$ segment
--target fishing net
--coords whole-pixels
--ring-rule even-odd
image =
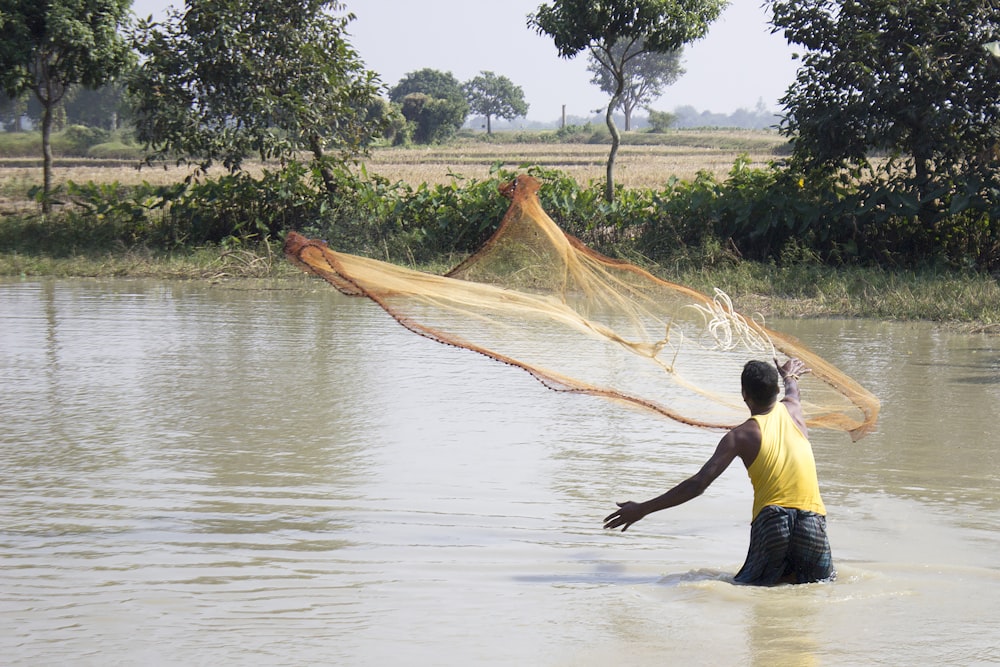
[[[528,176],[520,176],[500,189],[512,201],[496,233],[474,254],[445,275],[435,275],[332,250],[323,243],[290,232],[285,245],[286,255],[301,267],[327,280],[344,294],[369,297],[407,329],[434,340],[468,349],[527,371],[551,389],[600,396],[652,410],[677,421],[700,427],[728,429],[744,421],[749,414],[741,396],[740,373],[750,358],[798,357],[813,371],[799,381],[808,425],[846,431],[856,440],[874,428],[880,402],[855,381],[790,336],[766,328],[760,320],[741,316],[721,290],[710,296],[658,278],[640,268],[601,255],[559,229],[542,208],[537,197],[539,182]]]

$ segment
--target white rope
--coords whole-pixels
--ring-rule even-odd
[[[762,319],[751,324],[747,319],[735,311],[730,297],[722,289],[714,288],[715,296],[709,304],[692,304],[692,306],[706,317],[706,328],[716,342],[715,349],[730,351],[742,346],[753,352],[766,352],[773,356],[775,352],[773,343],[764,331]]]

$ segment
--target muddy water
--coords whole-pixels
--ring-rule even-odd
[[[555,394],[519,371],[410,335],[369,302],[341,297],[328,288],[276,290],[133,281],[6,281],[0,285],[0,651],[4,664],[423,665],[868,665],[1000,663],[999,474],[995,421],[1000,398],[1000,340],[926,325],[831,320],[771,322],[837,363],[883,399],[879,431],[855,444],[841,434],[815,432],[814,441],[839,579],[832,584],[756,589],[729,584],[746,551],[751,490],[744,471],[732,467],[702,498],[640,522],[625,534],[602,532],[600,522],[618,500],[653,496],[697,469],[719,436],[591,398]]]

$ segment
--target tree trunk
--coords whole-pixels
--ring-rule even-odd
[[[620,142],[620,134],[614,120],[613,114],[621,99],[624,88],[624,74],[616,71],[615,75],[616,83],[616,90],[609,103],[606,113],[606,121],[611,137],[612,143],[606,167],[606,181],[605,198],[608,203],[612,203],[615,199],[614,180],[614,165]]]
[[[52,208],[51,200],[53,159],[51,140],[51,136],[56,113],[62,101],[66,88],[65,84],[53,77],[49,69],[48,54],[43,53],[36,56],[35,67],[35,83],[34,92],[42,107],[43,195],[42,206],[43,214],[48,215]]]
[[[51,145],[51,134],[53,122],[53,111],[51,102],[43,101],[42,122],[43,179],[43,193],[42,208],[43,214],[48,215],[51,211],[51,202],[50,197],[52,182],[52,169],[53,157]]]
[[[486,116],[487,128],[487,134],[490,135],[492,134],[491,123],[491,117],[488,113]]]
[[[320,139],[319,135],[312,135],[309,139],[310,147],[316,162],[319,167],[321,176],[328,194],[334,197],[337,193],[336,179],[332,171],[326,161],[325,156]]]
[[[613,107],[609,105],[606,117],[606,123],[610,131],[612,143],[607,163],[606,172],[606,182],[605,197],[606,201],[610,203],[614,201],[615,196],[614,183],[614,166],[616,157],[620,143],[620,134],[613,118]]]
[[[51,201],[53,158],[51,140],[55,109],[62,95],[56,95],[54,83],[49,75],[47,64],[43,57],[39,57],[38,71],[40,75],[40,80],[37,79],[36,95],[42,107],[42,133],[43,175],[42,210],[44,215],[50,214],[52,206]]]
[[[917,186],[918,210],[917,216],[925,230],[930,231],[936,218],[939,204],[938,200],[925,200],[926,195],[931,189],[931,178],[930,159],[923,156],[914,156],[915,177]]]

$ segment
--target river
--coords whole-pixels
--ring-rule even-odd
[[[832,583],[766,588],[737,587],[729,582],[745,557],[752,490],[743,468],[734,464],[700,499],[649,517],[625,533],[602,531],[601,521],[621,499],[649,499],[697,470],[720,436],[594,397],[554,393],[520,370],[410,334],[369,301],[344,297],[317,280],[290,287],[125,280],[5,280],[0,283],[0,652],[6,665],[723,665],[967,665],[1000,663],[1000,568],[1000,457],[996,456],[1000,391],[1000,339],[928,324],[822,319],[770,321],[838,365],[882,399],[878,430],[855,444],[841,432],[812,432],[838,579]]]

